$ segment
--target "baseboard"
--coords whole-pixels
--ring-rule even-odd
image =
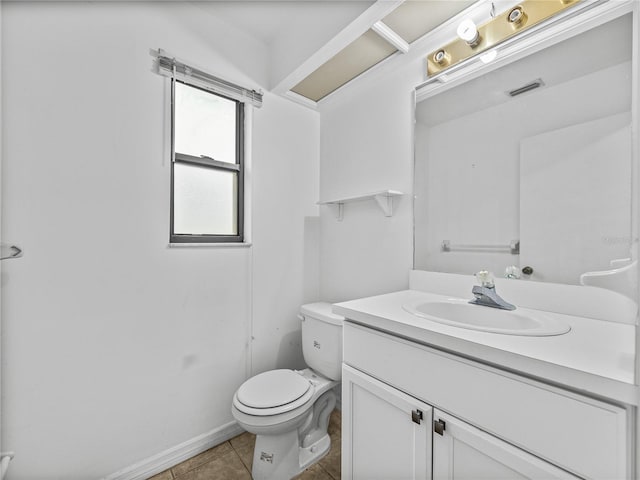
[[[103,478],[102,480],[145,480],[180,463],[185,460],[205,451],[234,437],[245,431],[234,421],[205,433],[130,466]]]

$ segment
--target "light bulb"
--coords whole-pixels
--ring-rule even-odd
[[[479,36],[477,28],[474,22],[469,19],[464,19],[459,25],[457,29],[457,35],[468,44],[471,46],[475,46],[479,41]]]

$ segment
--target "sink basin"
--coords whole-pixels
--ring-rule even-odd
[[[501,334],[527,336],[547,336],[560,335],[570,331],[570,326],[561,320],[547,316],[539,312],[522,308],[518,308],[512,311],[472,304],[462,299],[448,299],[436,301],[418,301],[403,305],[404,310],[416,316],[444,324],[462,328]]]

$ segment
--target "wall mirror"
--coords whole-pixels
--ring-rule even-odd
[[[632,150],[632,71],[633,13],[626,13],[501,67],[434,94],[416,104],[415,144],[414,269],[470,274],[483,269],[492,270],[496,276],[504,276],[507,270],[526,280],[593,285],[618,291],[637,300],[637,169]]]

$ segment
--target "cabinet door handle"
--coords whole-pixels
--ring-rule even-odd
[[[442,436],[444,432],[446,429],[446,423],[444,420],[438,419],[439,420],[434,420],[434,432]]]
[[[421,410],[417,409],[411,412],[412,421],[417,424],[421,424],[421,422],[423,418],[423,413]]]

